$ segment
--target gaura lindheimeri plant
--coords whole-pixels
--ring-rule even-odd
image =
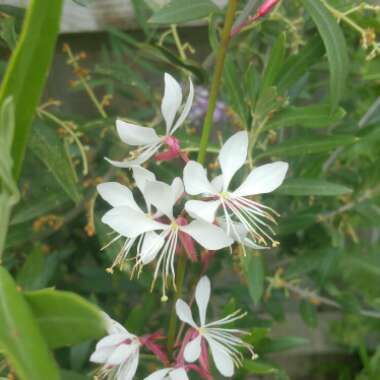
[[[239,310],[219,320],[206,323],[206,316],[211,290],[210,281],[208,277],[204,275],[199,281],[196,287],[195,298],[198,307],[200,324],[198,324],[194,321],[190,307],[187,303],[180,299],[176,302],[176,311],[179,318],[192,327],[187,335],[193,337],[186,345],[184,349],[184,359],[188,362],[192,363],[198,360],[202,363],[208,363],[208,352],[203,343],[207,342],[216,367],[223,376],[230,377],[234,375],[234,368],[241,365],[243,356],[238,348],[245,348],[251,351],[253,359],[256,357],[251,346],[238,336],[248,334],[241,330],[224,327],[228,324],[243,318],[246,314]]]
[[[103,338],[97,343],[96,348],[89,360],[94,363],[103,364],[97,375],[96,379],[119,380],[131,380],[134,378],[139,362],[140,351],[141,347],[145,347],[149,350],[164,364],[168,363],[167,357],[155,340],[162,339],[161,333],[157,333],[141,337],[131,334],[127,329],[104,313],[104,318],[106,323],[108,335]]]
[[[230,183],[237,172],[246,163],[248,151],[248,132],[238,132],[227,140],[221,149],[218,158],[222,173],[209,182],[205,169],[198,163],[189,160],[184,169],[184,182],[178,176],[169,184],[157,180],[155,174],[138,165],[154,155],[163,143],[170,145],[175,139],[171,135],[184,121],[189,112],[193,98],[193,87],[190,80],[190,94],[176,122],[175,117],[182,103],[182,92],[180,86],[169,74],[165,74],[165,92],[161,108],[168,132],[164,138],[159,138],[153,129],[121,122],[117,122],[117,129],[123,141],[132,145],[142,145],[135,159],[117,163],[113,162],[116,166],[131,168],[134,180],[142,198],[142,204],[135,199],[132,190],[116,182],[103,183],[97,186],[99,195],[113,207],[103,216],[102,221],[113,229],[117,234],[109,244],[121,238],[126,240],[108,271],[112,272],[115,266],[122,266],[128,260],[135,260],[131,273],[139,275],[143,267],[156,261],[153,275],[152,290],[160,274],[162,281],[162,300],[167,301],[166,291],[169,284],[176,290],[175,260],[177,255],[186,253],[191,262],[197,260],[195,242],[205,249],[206,256],[212,257],[213,252],[230,246],[235,242],[254,249],[268,248],[268,241],[277,244],[270,235],[274,233],[269,223],[275,223],[275,211],[251,199],[255,195],[271,192],[282,184],[289,165],[283,161],[261,166],[252,170],[240,186],[231,192]],[[174,348],[175,355],[171,355],[172,362],[155,341],[163,338],[160,333],[138,337],[128,332],[124,327],[113,321],[107,315],[108,336],[99,341],[90,360],[103,365],[99,373],[101,378],[121,380],[128,380],[133,378],[137,369],[140,348],[145,346],[164,364],[164,368],[153,372],[146,380],[188,380],[190,371],[196,372],[205,380],[213,380],[209,365],[209,349],[217,370],[224,376],[232,377],[243,360],[242,348],[248,349],[255,358],[252,347],[241,338],[245,331],[225,326],[242,318],[246,315],[239,310],[217,321],[206,323],[206,314],[211,292],[210,279],[204,275],[199,281],[195,290],[195,298],[199,311],[199,324],[195,323],[189,305],[179,298],[175,304],[175,311],[180,320],[190,326],[181,345]],[[179,144],[177,148],[172,147],[158,159],[171,159],[180,155]],[[196,195],[204,199],[188,199]],[[133,249],[135,253],[133,258],[128,257]]]
[[[191,79],[189,79],[189,94],[187,99],[183,106],[180,114],[176,120],[176,115],[180,110],[183,98],[181,86],[170,74],[165,73],[164,80],[165,86],[164,94],[161,105],[161,112],[166,124],[166,134],[160,137],[153,128],[145,127],[130,123],[121,120],[117,120],[116,125],[117,131],[120,138],[123,142],[129,145],[138,147],[132,154],[132,159],[127,159],[123,161],[116,161],[107,159],[112,165],[122,168],[127,168],[140,165],[156,154],[163,145],[167,146],[169,150],[157,154],[155,158],[158,160],[169,160],[179,156],[181,152],[179,140],[173,136],[176,131],[183,123],[189,114],[193,100],[194,94],[194,89]]]
[[[227,140],[221,149],[218,158],[222,173],[211,181],[208,180],[206,168],[194,161],[189,161],[184,170],[184,181],[185,189],[188,194],[201,196],[202,200],[190,200],[186,202],[185,208],[190,215],[202,219],[211,223],[215,221],[219,209],[223,210],[227,234],[231,236],[237,241],[243,244],[247,237],[242,240],[242,235],[236,227],[236,220],[245,228],[254,245],[260,245],[267,246],[269,241],[274,247],[278,244],[272,237],[274,233],[270,223],[275,223],[274,217],[278,214],[272,209],[249,198],[251,196],[272,192],[282,184],[288,169],[288,164],[284,162],[277,162],[260,166],[252,170],[242,184],[232,191],[230,189],[231,180],[237,172],[246,162],[248,151],[248,134],[245,130],[235,134]]]

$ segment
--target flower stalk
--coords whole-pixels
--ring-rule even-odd
[[[238,0],[229,0],[222,36],[221,44],[217,55],[215,72],[211,87],[207,113],[204,122],[198,155],[197,161],[202,164],[205,160],[213,120],[213,116],[216,106],[222,75],[225,59],[230,40],[230,35],[235,17]],[[170,355],[173,350],[175,341],[177,320],[175,306],[176,302],[181,296],[185,276],[186,264],[186,259],[185,255],[181,255],[177,264],[177,289],[170,318],[168,332],[168,350]]]

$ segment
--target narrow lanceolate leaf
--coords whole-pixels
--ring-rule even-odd
[[[36,321],[27,303],[24,298],[18,291],[12,278],[4,268],[0,266],[0,352],[4,354],[10,365],[15,371],[20,380],[40,380],[44,379],[55,380],[59,380],[59,375],[53,358],[43,337]]]
[[[43,162],[68,196],[75,202],[79,201],[81,197],[76,180],[76,175],[70,162],[62,142],[55,131],[49,126],[43,123],[36,123],[33,127],[29,145],[34,154]]]
[[[338,108],[335,112],[331,113],[330,107],[325,105],[312,105],[314,106],[298,107],[290,107],[278,113],[270,120],[266,126],[266,129],[275,129],[287,127],[319,128],[326,128],[335,124],[342,120],[346,113],[343,108]]]
[[[333,136],[320,137],[306,138],[308,139],[303,138],[291,139],[277,146],[271,147],[264,152],[260,153],[257,158],[272,156],[301,156],[307,154],[313,154],[327,152],[339,147],[353,144],[359,140],[358,137],[346,135],[335,135]]]
[[[280,72],[284,64],[286,49],[286,33],[281,33],[278,37],[274,44],[269,56],[265,69],[261,85],[262,90],[275,84],[276,79]]]
[[[283,184],[275,193],[280,194],[298,196],[338,196],[346,194],[353,192],[351,189],[345,186],[338,184],[331,183],[321,179],[287,179]]]
[[[16,47],[12,55],[0,88],[0,104],[9,96],[13,97],[16,113],[16,123],[15,134],[12,146],[12,155],[14,163],[13,172],[16,178],[19,176],[23,157],[31,123],[42,92],[53,55],[56,40],[59,29],[59,24],[62,5],[62,0],[47,1],[43,0],[31,0],[29,4],[25,19],[23,28]]]
[[[106,334],[105,325],[101,312],[92,304],[80,297],[72,293],[53,290],[54,289],[45,289],[38,291],[25,293],[25,297],[28,302],[36,320],[40,327],[41,331],[50,347],[55,348],[76,344],[91,339],[96,339],[101,337]]]
[[[160,9],[151,17],[149,21],[153,23],[160,24],[175,24],[201,19],[209,16],[209,14],[218,11],[218,7],[210,0],[172,0],[166,5]]]
[[[259,303],[264,292],[265,271],[264,266],[263,256],[259,253],[251,254],[253,253],[249,253],[242,258],[242,263],[248,287],[249,293],[255,305]]]
[[[343,95],[347,78],[349,62],[346,41],[342,31],[337,21],[327,9],[320,0],[302,0],[305,7],[315,23],[317,27],[325,46],[329,63],[330,71],[330,100],[332,109],[335,110],[339,103]]]
[[[288,90],[301,78],[317,63],[319,62],[325,51],[321,38],[318,36],[310,40],[305,47],[302,48],[297,55],[291,55],[285,62],[276,82],[279,92],[283,92]]]

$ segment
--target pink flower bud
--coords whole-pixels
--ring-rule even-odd
[[[278,4],[280,0],[266,0],[258,10],[256,14],[257,18],[263,17],[265,16]]]

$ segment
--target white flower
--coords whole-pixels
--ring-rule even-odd
[[[248,134],[245,130],[235,134],[227,140],[221,149],[218,159],[220,164],[222,173],[210,182],[207,177],[207,172],[198,162],[189,161],[184,170],[184,183],[186,192],[191,195],[201,195],[206,198],[211,198],[207,201],[199,200],[191,200],[186,203],[185,208],[190,215],[211,222],[215,220],[217,210],[222,206],[226,222],[228,235],[233,235],[235,240],[241,241],[240,234],[236,231],[232,216],[236,217],[239,222],[244,226],[255,244],[267,245],[269,240],[274,247],[278,243],[271,237],[274,233],[268,222],[276,223],[273,214],[277,215],[275,211],[263,205],[248,198],[250,196],[272,192],[282,184],[288,169],[288,163],[280,161],[260,166],[253,169],[243,183],[235,191],[230,191],[229,186],[234,175],[244,164],[247,158],[248,148]]]
[[[161,105],[161,112],[166,124],[166,134],[160,137],[153,128],[141,126],[119,120],[116,121],[116,126],[119,137],[126,144],[138,147],[135,152],[135,158],[130,160],[118,161],[114,161],[106,158],[111,164],[117,167],[126,168],[140,165],[154,155],[160,148],[163,144],[167,144],[171,149],[178,152],[179,146],[178,141],[172,136],[175,132],[184,122],[191,108],[194,95],[194,89],[191,81],[189,78],[189,94],[187,99],[183,106],[182,111],[175,122],[176,115],[182,104],[182,92],[181,87],[177,81],[169,74],[166,72],[164,76],[165,86],[164,94]]]
[[[167,368],[159,370],[158,370],[153,373],[144,379],[145,380],[189,380],[188,376],[184,368]]]
[[[97,344],[95,352],[90,356],[90,361],[96,363],[103,364],[103,366],[99,372],[99,377],[102,379],[113,380],[132,380],[136,372],[139,360],[139,352],[141,344],[138,337],[130,333],[121,325],[105,314],[108,335],[100,340]]]
[[[162,222],[143,212],[131,204],[124,204],[116,205],[102,217],[102,221],[108,225],[121,235],[133,239],[139,239],[137,261],[135,266],[138,270],[145,265],[150,263],[157,257],[157,265],[154,273],[153,288],[160,269],[162,273],[163,289],[163,299],[166,299],[165,291],[169,277],[171,276],[175,287],[175,274],[174,265],[179,231],[189,235],[202,246],[209,250],[219,250],[232,244],[233,240],[219,227],[202,220],[195,220],[186,225],[178,224],[173,214],[173,207],[184,190],[181,178],[175,178],[172,185],[157,181],[148,181],[143,189],[144,197],[149,204],[154,205],[158,212],[168,218],[169,223]]]
[[[198,332],[198,336],[187,344],[184,351],[184,357],[187,362],[193,362],[199,359],[201,355],[201,343],[202,339],[206,340],[210,348],[216,367],[223,376],[230,377],[234,375],[234,366],[240,366],[242,361],[242,355],[238,348],[243,347],[251,351],[253,358],[256,357],[252,350],[251,346],[236,335],[246,334],[245,332],[237,329],[229,329],[222,326],[235,321],[244,317],[247,313],[242,313],[238,310],[222,319],[210,323],[206,323],[206,314],[210,296],[211,288],[209,277],[203,276],[197,284],[195,297],[199,312],[200,323],[198,326],[194,321],[191,310],[188,304],[179,298],[176,304],[176,311],[179,318]]]
[[[114,208],[126,206],[130,207],[136,211],[151,217],[151,204],[144,198],[146,207],[146,211],[142,210],[135,200],[133,194],[130,189],[116,182],[108,182],[97,185],[98,194]],[[128,237],[125,235],[118,233],[116,237],[109,242],[103,249],[107,248],[108,246],[124,236],[126,239],[120,251],[116,257],[111,267],[106,270],[112,273],[115,266],[122,266],[135,243],[142,243],[145,237],[144,233],[136,239]],[[133,167],[133,176],[137,186],[142,194],[144,196],[144,189],[147,182],[156,180],[155,174],[141,167]]]

